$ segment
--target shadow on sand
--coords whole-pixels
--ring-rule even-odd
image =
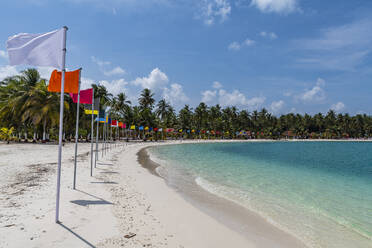
[[[87,245],[90,247],[95,248],[97,247],[95,246],[85,239],[78,234],[71,230],[71,229],[60,222],[58,224],[66,230],[82,241]]]
[[[81,190],[76,189],[76,191],[80,192],[96,199],[98,200],[74,200],[69,202],[82,206],[94,205],[98,205],[111,204],[111,205],[114,204],[110,202],[105,200],[104,199],[91,194]]]

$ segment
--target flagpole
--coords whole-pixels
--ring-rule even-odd
[[[98,150],[99,146],[98,148],[99,134],[99,121],[100,117],[99,116],[100,109],[98,106],[97,125],[96,141],[96,153],[95,162],[95,166],[94,166],[96,169],[96,163],[98,159]],[[100,99],[97,101],[100,102]]]
[[[94,89],[93,87],[92,100],[92,105],[91,110],[92,108],[91,123],[91,169],[90,174],[92,177],[93,173],[93,147],[94,131],[94,117],[93,119],[94,115]]]
[[[57,179],[57,183],[56,204],[56,214],[55,219],[56,223],[59,223],[59,211],[60,189],[60,183],[61,171],[62,149],[62,144],[63,126],[63,122],[64,100],[64,95],[65,73],[65,69],[66,47],[66,34],[68,29],[65,25],[63,28],[64,29],[63,36],[63,44],[62,65],[62,79],[61,86],[60,107],[60,111],[59,132],[59,139],[58,158],[58,162]]]
[[[80,90],[81,72],[82,68],[80,68],[79,75],[78,93],[77,110],[76,121],[76,125],[75,142],[75,148],[74,165],[74,170],[73,185],[73,189],[77,188],[76,187],[76,178],[77,160],[77,155],[78,141],[78,137],[79,119],[79,113],[80,105],[79,107],[80,101]]]

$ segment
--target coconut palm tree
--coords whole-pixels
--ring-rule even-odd
[[[139,99],[138,97],[138,99],[141,110],[149,109],[150,111],[153,109],[155,101],[154,96],[150,89],[146,88],[141,92]]]
[[[157,116],[157,118],[158,116],[163,123],[168,117],[170,105],[165,99],[163,99],[158,102],[156,111],[155,112]]]

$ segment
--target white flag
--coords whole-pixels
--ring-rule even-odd
[[[63,41],[63,36],[64,30],[60,29],[51,32],[40,34],[33,34],[21,33],[11,37],[10,36],[7,42],[7,50],[8,52],[10,65],[18,65],[23,64],[35,66],[48,66],[60,69],[62,69]]]

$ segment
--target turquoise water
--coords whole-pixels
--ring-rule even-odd
[[[169,145],[150,148],[150,154],[168,170],[182,171],[185,177],[190,177],[200,186],[212,193],[228,199],[258,213],[269,222],[299,238],[310,247],[372,247],[372,143],[366,142],[254,142],[250,143],[220,143]]]

